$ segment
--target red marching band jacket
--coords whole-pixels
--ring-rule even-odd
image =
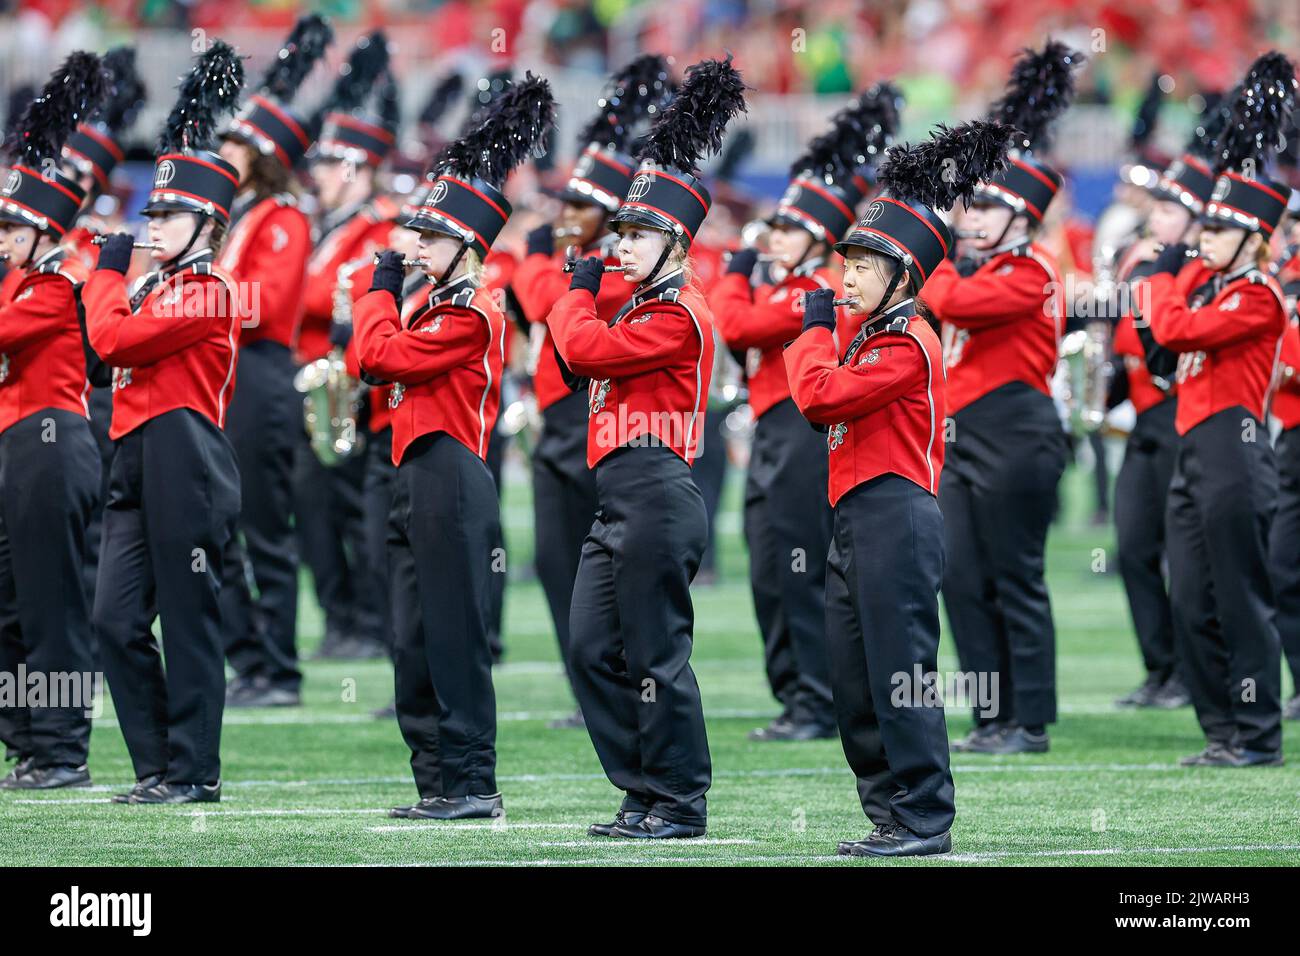
[[[240,308],[244,314],[239,343],[245,345],[265,339],[290,347],[302,312],[307,258],[311,252],[310,226],[306,217],[297,207],[292,196],[281,194],[263,199],[234,222],[217,261],[219,267],[236,280],[242,293]]]
[[[923,298],[942,323],[949,414],[955,413],[998,388],[1012,382],[1022,382],[1050,397],[1050,380],[1057,364],[1064,319],[1064,292],[1055,261],[1043,248],[1032,244],[994,256],[967,277],[961,277],[951,262],[943,261],[924,286]]]
[[[393,463],[399,465],[407,448],[418,436],[443,431],[484,460],[499,407],[504,358],[505,319],[489,291],[477,287],[466,276],[435,289],[415,307],[409,319],[400,316],[394,296],[382,290],[367,293],[355,304],[354,333],[361,368],[375,377],[393,383],[390,400]]]
[[[75,292],[85,282],[87,271],[79,259],[67,255],[67,250],[56,247],[36,261],[30,271],[12,269],[0,287],[0,433],[25,418],[44,409],[60,409],[90,417],[86,401],[89,388]]]
[[[1288,430],[1300,424],[1300,326],[1294,314],[1289,320],[1283,338],[1276,390],[1273,399],[1271,412],[1278,418],[1283,430]]]
[[[1138,415],[1158,405],[1176,394],[1176,389],[1171,381],[1169,392],[1163,391],[1154,384],[1146,364],[1145,351],[1134,324],[1133,311],[1129,308],[1120,318],[1116,325],[1112,343],[1113,351],[1123,362],[1128,384],[1128,397]],[[1145,263],[1126,257],[1121,263],[1119,274],[1132,293],[1137,290],[1139,278],[1133,275],[1134,270]]]
[[[554,337],[545,322],[555,304],[568,292],[570,277],[561,270],[565,257],[562,252],[549,256],[543,253],[535,253],[525,257],[515,271],[512,287],[525,317],[532,326],[530,349],[530,367],[539,410],[543,411],[572,392],[564,382],[555,358]],[[608,324],[632,296],[634,284],[625,280],[622,273],[605,273],[595,302],[597,316]],[[617,265],[620,259],[611,252],[603,257],[605,265]]]
[[[392,220],[397,210],[391,200],[382,197],[363,204],[352,217],[329,232],[310,254],[306,264],[306,275],[302,298],[302,317],[295,331],[293,347],[297,364],[305,364],[326,356],[331,349],[330,336],[339,268],[357,259],[371,256],[383,248],[393,228]],[[368,287],[368,280],[358,293],[356,280],[361,278],[360,269],[354,274],[353,297],[354,302]]]
[[[792,394],[782,348],[801,334],[804,294],[819,288],[832,288],[838,296],[843,293],[838,280],[827,268],[817,269],[789,274],[777,284],[752,287],[748,276],[735,273],[721,275],[707,295],[718,329],[729,348],[746,351],[745,370],[749,391],[749,403],[756,419]]]
[[[153,272],[137,280],[129,297],[123,275],[110,269],[92,272],[82,292],[91,347],[104,362],[113,366],[113,413],[110,438],[117,439],[166,412],[186,407],[203,415],[219,428],[224,428],[226,411],[234,390],[241,318],[233,279],[212,265],[210,254],[203,250],[182,259],[182,268],[167,278]]]
[[[703,295],[693,283],[675,289],[679,276],[669,276],[633,299],[633,306],[612,325],[599,316],[596,299],[586,290],[571,290],[562,296],[549,315],[548,324],[557,349],[575,375],[590,377],[587,463],[591,468],[610,453],[642,436],[652,436],[692,465],[699,453],[714,357],[713,319]]]
[[[1148,318],[1153,336],[1163,346],[1179,353],[1177,376],[1179,400],[1175,426],[1181,436],[1217,412],[1241,405],[1259,420],[1264,420],[1287,321],[1284,294],[1275,279],[1252,267],[1221,279],[1199,262],[1194,261],[1184,265],[1176,277],[1162,272],[1149,277]]]
[[[946,389],[940,341],[927,322],[913,314],[909,301],[893,307],[903,313],[891,321],[886,314],[878,319],[879,328],[857,344],[856,337],[841,360],[832,331],[818,326],[799,336],[784,352],[794,403],[810,422],[828,426],[829,476],[828,496],[832,507],[853,488],[884,474],[896,474],[937,495],[945,451],[943,430],[946,411]]]

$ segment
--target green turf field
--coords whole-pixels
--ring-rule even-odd
[[[131,783],[130,765],[110,707],[93,733],[91,762],[96,788],[45,795],[0,794],[0,860],[7,864],[114,865],[472,864],[537,865],[647,864],[924,865],[1300,864],[1300,725],[1287,727],[1293,763],[1285,768],[1239,770],[1179,769],[1175,760],[1202,745],[1191,711],[1129,713],[1113,709],[1111,701],[1139,681],[1140,667],[1117,576],[1094,573],[1094,548],[1105,547],[1113,570],[1112,531],[1086,525],[1085,475],[1068,478],[1067,519],[1052,535],[1049,574],[1058,627],[1061,713],[1048,755],[1013,757],[955,756],[958,811],[952,856],[891,863],[834,857],[836,840],[865,836],[866,825],[838,741],[756,745],[745,734],[777,712],[763,679],[739,533],[739,480],[733,472],[721,521],[722,584],[697,591],[695,668],[703,691],[714,767],[708,838],[658,845],[587,837],[587,823],[610,816],[619,803],[583,731],[548,730],[546,722],[571,710],[539,585],[530,579],[511,582],[506,615],[507,660],[495,673],[499,713],[498,770],[508,816],[491,824],[390,821],[384,809],[416,798],[398,728],[368,716],[392,695],[388,663],[307,663],[302,709],[227,712],[223,743],[224,800],[210,809],[115,806],[106,797]],[[513,573],[531,562],[529,489],[513,468],[504,504]],[[319,641],[322,619],[304,603],[302,642],[309,649]],[[949,711],[950,736],[966,733],[967,717]],[[945,635],[942,668],[957,667]]]

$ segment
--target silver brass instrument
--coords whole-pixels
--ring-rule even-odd
[[[304,421],[313,452],[325,467],[336,466],[360,450],[364,442],[364,435],[358,432],[357,421],[366,386],[347,373],[344,347],[333,345],[326,357],[313,361],[299,370],[294,379],[295,390],[303,394]],[[353,274],[368,263],[364,258],[344,264],[338,270],[334,293],[332,319],[337,323],[350,325],[352,321],[352,302]]]
[[[1094,282],[1091,290],[1092,302],[1083,306],[1091,317],[1082,330],[1071,333],[1062,341],[1061,356],[1064,361],[1077,356],[1070,368],[1065,384],[1067,394],[1062,397],[1067,401],[1073,431],[1079,434],[1088,434],[1102,429],[1106,422],[1108,397],[1114,373],[1112,350],[1113,318],[1110,306],[1116,299],[1117,285],[1115,267],[1118,249],[1101,245],[1093,259]]]

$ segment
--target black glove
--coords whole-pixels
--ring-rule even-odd
[[[596,256],[590,256],[578,261],[575,265],[570,284],[570,290],[581,289],[588,291],[594,296],[598,293],[604,274],[604,261]]]
[[[1159,254],[1154,262],[1154,273],[1166,273],[1174,276],[1179,272],[1187,260],[1188,245],[1183,243],[1177,243],[1166,246]]]
[[[554,255],[554,236],[553,227],[549,224],[545,224],[529,232],[527,236],[527,254],[531,255],[539,253],[549,256]]]
[[[128,233],[118,232],[109,235],[100,249],[97,268],[102,270],[107,269],[115,271],[125,275],[129,268],[134,246],[134,237]]]
[[[748,276],[752,273],[760,255],[756,249],[745,248],[733,252],[726,269],[726,274],[740,274]]]
[[[370,291],[384,290],[389,292],[393,297],[395,301],[400,301],[402,287],[404,282],[405,272],[402,262],[403,257],[400,253],[393,251],[386,251],[380,254],[378,262],[374,271]]]
[[[826,288],[820,288],[804,294],[803,331],[807,331],[812,328],[820,326],[833,331],[835,327],[835,315],[833,303],[834,297],[834,290]]]
[[[329,339],[332,345],[346,349],[352,338],[353,332],[353,325],[349,322],[344,322],[332,321],[330,326]]]

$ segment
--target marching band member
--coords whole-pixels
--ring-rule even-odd
[[[488,634],[490,575],[504,570],[493,565],[499,518],[496,488],[484,461],[498,408],[504,359],[504,316],[480,285],[483,259],[511,213],[501,189],[507,174],[535,147],[552,123],[555,106],[546,81],[531,76],[507,89],[487,110],[481,123],[443,152],[434,166],[440,172],[408,227],[421,233],[419,259],[432,287],[405,327],[401,324],[402,258],[398,252],[382,253],[371,289],[354,307],[360,368],[376,378],[392,382],[392,451],[397,473],[389,531],[390,598],[396,643],[394,656],[397,721],[408,746],[420,800],[413,806],[393,808],[391,816],[424,819],[451,819],[500,816],[504,808],[495,781],[495,705]]]
[[[1146,673],[1143,684],[1117,702],[1122,706],[1174,708],[1190,703],[1184,682],[1178,672],[1173,612],[1165,580],[1166,540],[1164,510],[1179,440],[1174,426],[1177,404],[1173,375],[1177,357],[1151,340],[1148,328],[1138,329],[1129,310],[1119,317],[1112,344],[1118,360],[1115,385],[1132,404],[1137,418],[1126,443],[1123,463],[1115,481],[1114,510],[1120,571]],[[1123,255],[1118,277],[1132,293],[1140,279],[1150,276],[1161,248],[1184,242],[1213,190],[1214,178],[1202,154],[1206,143],[1198,136],[1188,153],[1169,167],[1149,188],[1153,201],[1145,225],[1145,235]]]
[[[292,482],[294,458],[302,429],[301,398],[293,388],[294,371],[290,345],[303,305],[306,261],[311,251],[310,226],[291,189],[293,169],[312,143],[308,124],[287,105],[333,38],[331,28],[317,15],[301,17],[267,72],[261,89],[222,135],[219,156],[238,171],[239,185],[227,238],[217,263],[248,293],[240,336],[240,387],[230,407],[228,433],[240,465],[242,501],[239,530],[226,560],[222,604],[226,654],[236,675],[227,690],[232,706],[296,705],[301,701],[296,645],[298,555],[293,526]],[[255,603],[251,596],[245,562],[250,566],[258,593]]]
[[[993,122],[943,130],[928,144],[891,148],[878,174],[882,192],[837,251],[845,257],[844,288],[860,328],[845,348],[837,345],[832,289],[808,293],[802,332],[785,354],[794,401],[808,420],[828,427],[829,499],[834,509],[834,531],[826,571],[827,634],[836,713],[844,751],[855,774],[862,807],[875,826],[868,838],[839,844],[840,856],[909,856],[949,852],[955,808],[942,697],[933,700],[939,638],[938,594],[944,567],[944,520],[937,499],[945,452],[942,431],[946,404],[941,345],[916,297],[947,256],[953,239],[939,211],[971,198],[978,183],[1005,168],[1007,148],[1016,131]],[[903,704],[895,700],[899,673],[920,681]]]
[[[123,140],[145,100],[145,89],[136,69],[134,47],[118,47],[109,51],[102,59],[108,82],[108,94],[101,109],[75,130],[62,149],[64,172],[75,179],[86,195],[76,224],[61,243],[72,248],[89,273],[97,264],[99,249],[93,238],[107,230],[107,223],[94,214],[96,199],[107,192],[111,174],[124,157]],[[91,414],[90,423],[101,457],[100,493],[87,534],[85,573],[92,594],[96,578],[102,525],[102,510],[107,497],[110,468],[114,445],[109,436],[112,407],[111,370],[93,358],[88,354],[88,377],[93,387],[88,398]]]
[[[1045,539],[1055,510],[1057,485],[1066,463],[1066,440],[1049,391],[1064,320],[1062,287],[1055,261],[1031,239],[1063,179],[1028,149],[1045,150],[1048,125],[1069,104],[1079,54],[1054,41],[1039,52],[1026,51],[1015,65],[1006,96],[994,107],[993,117],[1022,131],[1025,151],[1013,157],[1005,173],[981,185],[961,224],[977,236],[968,241],[974,270],[940,263],[927,283],[927,301],[943,325],[951,445],[940,496],[947,544],[943,597],[962,669],[999,678],[999,714],[989,717],[987,708],[974,707],[975,730],[954,748],[979,753],[1047,752],[1047,725],[1056,719],[1055,632],[1044,574]]]
[[[1148,323],[1157,343],[1179,353],[1177,429],[1181,439],[1166,511],[1172,602],[1186,644],[1182,658],[1184,674],[1207,746],[1201,753],[1182,759],[1182,765],[1233,767],[1282,764],[1281,653],[1268,560],[1268,538],[1278,492],[1277,467],[1264,422],[1273,373],[1287,321],[1283,292],[1267,270],[1268,240],[1285,211],[1289,188],[1265,178],[1261,172],[1294,107],[1297,82],[1287,57],[1274,51],[1256,59],[1236,97],[1230,122],[1214,145],[1219,176],[1202,218],[1198,260],[1186,263],[1187,246],[1175,243],[1160,253],[1149,283]]]
[[[592,825],[592,835],[655,839],[703,836],[711,768],[699,688],[689,663],[693,634],[693,608],[689,590],[708,540],[704,501],[689,472],[699,449],[713,359],[713,323],[702,293],[691,281],[687,254],[711,201],[699,178],[698,163],[704,151],[718,152],[727,122],[744,108],[743,81],[728,60],[706,60],[692,66],[675,100],[660,116],[643,142],[638,172],[613,220],[620,235],[618,253],[625,281],[636,285],[631,301],[609,322],[601,319],[596,304],[606,266],[594,255],[576,265],[570,288],[546,320],[559,355],[574,374],[591,378],[587,462],[595,471],[599,511],[583,545],[570,612],[570,671],[588,731],[608,779],[626,795],[612,823]]]
[[[295,336],[295,362],[301,366],[325,357],[335,348],[347,348],[348,326],[332,329],[340,267],[356,259],[367,266],[392,229],[393,204],[375,190],[375,176],[395,144],[398,121],[397,88],[388,69],[387,39],[379,32],[360,39],[333,91],[311,171],[320,210],[314,226],[314,248],[307,262],[302,319]],[[346,458],[325,465],[315,453],[305,431],[300,430],[294,486],[296,530],[304,561],[311,568],[318,600],[325,614],[325,638],[316,655],[323,658],[384,657],[390,643],[383,625],[385,594],[373,587],[380,582],[368,569],[384,562],[384,551],[368,553],[364,536],[362,490],[369,452],[365,445],[365,419],[355,423],[358,443]],[[372,90],[376,100],[374,109],[362,109]],[[369,287],[352,285],[357,297]]]
[[[825,626],[825,566],[820,557],[830,549],[832,511],[820,493],[829,478],[822,436],[809,426],[794,404],[781,349],[801,331],[806,294],[821,288],[839,292],[839,279],[827,264],[831,246],[849,232],[860,197],[853,174],[864,159],[881,152],[897,129],[899,94],[886,83],[867,92],[833,117],[832,129],[813,140],[791,167],[792,179],[770,221],[768,244],[772,259],[764,276],[754,277],[759,251],[748,247],[733,253],[725,272],[707,296],[720,333],[730,349],[744,354],[750,405],[756,420],[744,495],[744,533],[749,552],[751,592],[763,642],[765,668],[770,689],[784,709],[769,725],[751,732],[750,739],[776,741],[826,738],[836,736]]]
[[[568,290],[570,277],[561,270],[568,250],[555,248],[556,233],[582,256],[597,255],[608,265],[619,264],[608,226],[632,180],[636,162],[626,152],[638,119],[657,108],[668,93],[667,66],[662,57],[648,54],[634,61],[611,79],[612,92],[601,100],[602,109],[581,132],[583,151],[561,196],[564,205],[558,222],[540,226],[528,235],[528,253],[515,272],[512,288],[530,328],[530,364],[535,364],[533,384],[543,425],[532,460],[536,568],[552,618],[561,655],[568,677],[570,633],[569,615],[575,579],[584,540],[598,508],[594,473],[587,466],[588,400],[586,390],[572,374],[567,381],[556,358],[554,340],[545,323],[553,306]],[[596,298],[597,313],[608,323],[630,298],[633,286],[618,272],[604,274]],[[552,726],[582,726],[581,710]]]
[[[1284,706],[1283,719],[1300,721],[1300,562],[1297,558],[1297,548],[1300,544],[1300,373],[1300,314],[1297,309],[1297,297],[1300,292],[1300,279],[1291,278],[1283,286],[1287,306],[1288,326],[1283,339],[1277,389],[1270,412],[1279,420],[1280,431],[1274,444],[1279,474],[1279,493],[1276,514],[1270,534],[1270,564],[1275,592],[1278,629],[1284,655],[1292,677],[1293,695]],[[1292,237],[1286,251],[1294,256],[1300,237],[1300,220],[1292,215],[1289,225]],[[1293,191],[1290,206],[1294,207],[1300,195]]]
[[[82,570],[87,531],[99,494],[101,462],[89,424],[87,364],[79,318],[78,290],[87,278],[84,265],[59,243],[72,226],[85,195],[81,185],[52,167],[74,124],[99,106],[106,90],[100,60],[96,55],[77,51],[66,60],[16,124],[10,143],[17,157],[0,192],[0,251],[11,268],[0,297],[0,672],[14,676],[23,668],[34,674],[87,674],[94,671],[91,625]],[[0,737],[19,762],[0,782],[0,789],[44,789],[91,785],[87,764],[90,733],[89,700],[78,706],[18,706],[12,702],[0,707]]]
[[[239,515],[240,483],[235,454],[223,431],[235,379],[240,316],[234,282],[214,267],[213,258],[227,225],[238,179],[237,170],[210,150],[216,114],[235,108],[243,80],[242,61],[228,45],[216,40],[181,85],[179,98],[160,139],[152,190],[144,210],[156,269],[138,281],[128,295],[125,277],[132,256],[133,238],[123,232],[109,236],[83,294],[90,345],[104,362],[114,366],[113,457],[94,610],[106,675],[137,779],[134,788],[113,798],[116,803],[165,804],[219,801],[224,678],[220,597],[224,558]],[[155,617],[159,617],[166,663],[150,630]]]

